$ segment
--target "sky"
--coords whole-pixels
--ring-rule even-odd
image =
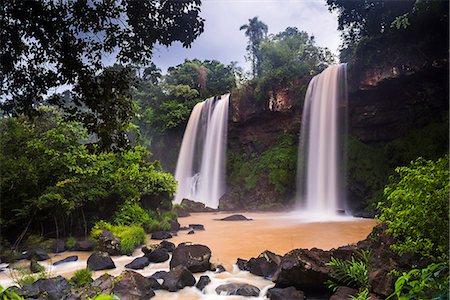
[[[197,58],[201,60],[214,59],[226,64],[235,61],[248,72],[251,64],[245,60],[247,39],[244,34],[244,30],[240,31],[240,26],[248,23],[249,19],[257,16],[259,20],[268,25],[269,34],[276,34],[284,30],[288,27],[296,27],[300,30],[306,31],[309,35],[314,35],[317,46],[328,47],[333,53],[338,54],[338,47],[341,42],[339,33],[337,29],[337,14],[329,12],[324,0],[203,0],[201,16],[205,19],[205,30],[193,43],[188,49],[182,47],[180,43],[174,43],[170,47],[158,46],[154,49],[153,62],[165,73],[168,67],[175,66],[183,62],[185,58],[192,59]]]

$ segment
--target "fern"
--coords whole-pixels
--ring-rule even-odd
[[[363,289],[365,290],[360,291],[358,295],[356,296],[350,296],[350,299],[353,300],[370,300],[369,290],[367,289]]]
[[[330,262],[326,264],[332,268],[332,276],[337,279],[338,283],[331,281],[327,282],[328,287],[335,291],[339,287],[339,283],[345,284],[345,285],[360,289],[361,292],[369,289],[368,275],[369,273],[368,267],[368,263],[370,259],[370,251],[366,251],[362,251],[357,254],[361,257],[357,260],[353,256],[351,260],[343,260],[332,257],[331,258]]]

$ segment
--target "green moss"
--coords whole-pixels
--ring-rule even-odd
[[[77,241],[76,240],[74,237],[68,237],[65,244],[68,250],[69,248],[69,250],[73,249]]]

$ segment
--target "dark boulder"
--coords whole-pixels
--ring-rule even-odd
[[[93,242],[90,240],[84,240],[80,241],[77,241],[74,246],[74,251],[92,251],[94,246]]]
[[[149,259],[148,258],[144,256],[145,257],[140,257],[136,258],[131,262],[125,265],[126,268],[137,270],[142,269],[149,265],[150,263]]]
[[[163,279],[165,278],[166,275],[167,277],[168,272],[166,271],[158,271],[156,272],[149,277],[156,279],[154,280]]]
[[[87,261],[87,267],[91,270],[95,271],[102,270],[112,269],[116,268],[116,267],[113,261],[108,253],[104,252],[94,251],[89,257]]]
[[[201,275],[195,287],[201,291],[211,282],[211,279],[206,275]]]
[[[174,251],[176,247],[174,243],[164,240],[159,244],[159,247],[165,249],[169,252],[173,252]]]
[[[167,239],[172,238],[172,234],[168,231],[155,231],[157,232],[153,232],[151,236],[151,239],[159,240],[163,240]]]
[[[27,298],[35,298],[55,300],[59,300],[64,298],[70,291],[71,287],[69,283],[65,278],[61,276],[56,277],[47,279],[40,279],[33,283],[34,284],[24,286],[20,292],[20,296]]]
[[[191,215],[190,214],[184,207],[180,206],[176,207],[173,208],[173,209],[179,218],[183,217],[187,217]]]
[[[195,234],[195,231],[193,230],[191,230],[186,234],[190,235]]]
[[[52,264],[55,266],[65,263],[72,262],[74,262],[78,260],[78,256],[74,255],[76,256],[69,256],[64,259],[58,261]]]
[[[186,199],[183,199],[181,203],[181,205],[186,211],[191,212],[209,212],[218,211],[215,209],[213,209],[209,207],[206,207],[204,203],[194,201]]]
[[[179,265],[185,266],[191,273],[204,272],[210,270],[211,266],[210,262],[211,254],[211,250],[207,246],[203,245],[186,245],[177,247],[173,252],[172,257],[170,263],[170,269],[174,268]]]
[[[331,279],[330,276],[331,268],[325,265],[330,261],[330,252],[314,248],[310,250],[304,249],[296,249],[288,253],[282,258],[277,270],[273,276],[272,280],[276,283],[276,287],[286,287],[293,286],[298,289],[307,292],[328,292],[328,290],[325,283]]]
[[[96,246],[98,250],[102,252],[106,252],[113,256],[122,254],[121,253],[121,244],[120,239],[119,239],[113,235],[110,231],[103,229],[101,233],[96,237],[97,244]]]
[[[180,228],[181,227],[179,222],[175,220],[170,220],[168,221],[170,225],[171,226],[170,231],[178,231]]]
[[[169,272],[164,276],[162,287],[167,290],[171,292],[175,292],[187,286],[194,286],[196,282],[195,278],[192,274],[186,267],[182,265],[178,265]]]
[[[248,265],[248,261],[244,259],[238,258],[236,264],[240,270],[244,271],[248,271],[249,270]]]
[[[27,252],[27,259],[31,260],[34,259],[37,261],[41,261],[46,260],[50,258],[46,251],[40,248],[36,248]]]
[[[336,300],[347,299],[351,299],[351,297],[354,297],[358,295],[358,290],[349,287],[341,286],[336,291],[329,299],[330,300]]]
[[[391,273],[394,267],[388,263],[386,266],[369,272],[369,285],[371,286],[371,290],[375,293],[386,297],[393,293],[394,289],[395,279]]]
[[[164,248],[158,248],[148,253],[147,252],[144,256],[148,258],[149,262],[156,263],[158,263],[166,261],[169,259],[169,255],[167,250]]]
[[[222,295],[220,294],[231,295],[238,295],[248,297],[258,297],[260,292],[260,290],[256,287],[252,285],[239,283],[228,283],[230,284],[225,284],[218,286],[215,290],[217,294]]]
[[[181,226],[183,227],[180,227],[179,231],[185,231],[190,230],[190,228],[186,226]]]
[[[212,268],[215,273],[222,273],[226,271],[225,267],[222,265],[216,265],[218,266],[213,266],[213,268]]]
[[[253,220],[246,217],[243,215],[239,214],[235,214],[218,220],[223,221],[250,221]]]
[[[253,274],[258,276],[262,276],[266,278],[271,278],[276,271],[281,261],[281,256],[278,255],[269,251],[262,252],[257,258],[252,258],[248,261],[247,265],[249,272]]]
[[[205,230],[204,225],[200,224],[189,224],[189,228],[190,228],[197,231],[204,230]]]
[[[289,287],[285,288],[272,288],[267,291],[267,297],[271,300],[303,300],[305,297],[304,292],[298,290],[293,287]],[[341,298],[344,299],[349,299],[347,298]]]
[[[51,252],[56,253],[60,253],[66,251],[65,242],[61,240],[55,240],[55,241],[51,246],[50,248]]]
[[[145,300],[155,296],[153,289],[154,282],[150,279],[147,278],[136,272],[128,270],[124,270],[120,275],[116,281],[115,279],[114,286],[112,292],[122,300]]]

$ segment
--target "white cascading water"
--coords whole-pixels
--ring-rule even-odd
[[[313,78],[309,84],[306,94],[302,118],[302,126],[299,153],[299,161],[297,187],[297,198],[302,202],[302,210],[312,214],[325,215],[335,215],[341,207],[343,194],[341,186],[342,174],[342,159],[343,143],[342,134],[345,127],[345,114],[347,95],[346,64],[332,65]]]
[[[213,208],[217,208],[219,204],[219,200],[225,191],[225,159],[228,119],[229,93],[218,98],[210,98],[196,105],[193,110],[189,119],[183,138],[182,144],[178,158],[175,177],[178,183],[178,187],[174,202],[179,203],[185,198],[203,203],[207,206]],[[195,166],[197,162],[200,166]]]

